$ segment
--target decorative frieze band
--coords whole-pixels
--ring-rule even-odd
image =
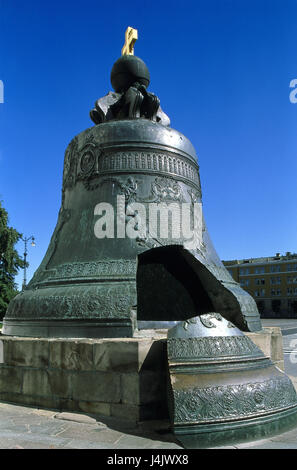
[[[290,380],[286,376],[273,378],[267,381],[259,382],[202,388],[191,388],[179,390],[174,390],[175,410],[175,423],[178,424],[200,423],[221,421],[229,419],[248,418],[296,405],[296,392]]]
[[[51,277],[54,278],[67,278],[80,277],[99,276],[103,276],[108,278],[116,276],[118,277],[127,276],[136,276],[136,260],[111,260],[106,260],[94,262],[81,262],[83,263],[75,262],[61,265],[56,268],[55,271]]]
[[[200,188],[200,182],[198,165],[193,164],[185,158],[180,156],[163,152],[137,151],[131,151],[127,152],[119,151],[111,152],[107,153],[98,148],[93,144],[89,143],[82,148],[75,158],[80,159],[76,166],[77,170],[75,175],[71,180],[90,180],[97,176],[112,173],[130,173],[145,172],[179,177],[191,182]],[[64,181],[69,171],[75,166],[69,164],[70,157],[65,160]]]
[[[161,152],[129,151],[131,152],[117,152],[103,155],[99,160],[99,167],[98,169],[100,173],[118,171],[142,171],[162,173],[183,177],[199,184],[199,179],[198,168],[193,165],[180,156],[175,156]]]
[[[105,279],[131,278],[134,279],[136,275],[136,260],[122,259],[117,260],[109,259],[100,261],[80,262],[66,263],[49,270],[44,270],[39,274],[38,279],[35,279],[35,283],[38,282],[46,283],[49,281],[95,277],[101,277]]]
[[[263,356],[263,354],[255,344],[246,336],[232,336],[220,337],[185,338],[176,338],[168,339],[167,347],[168,349],[168,356],[169,360],[198,360],[205,357],[216,358],[228,356],[244,356],[254,354]]]
[[[42,320],[69,319],[81,319],[130,318],[131,312],[131,308],[135,303],[136,292],[134,286],[127,282],[125,288],[114,286],[87,286],[72,288],[74,287],[61,287],[41,289],[37,289],[33,291],[25,291],[14,298],[9,307],[9,318],[30,319],[42,318]]]

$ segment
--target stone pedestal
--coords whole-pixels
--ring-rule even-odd
[[[247,336],[263,351],[265,355],[271,358],[271,359],[278,368],[284,371],[284,366],[283,345],[282,336],[280,327],[264,327],[260,332],[246,333],[244,334]]]
[[[144,334],[153,336],[119,339],[48,339],[0,336],[0,400],[30,406],[96,414],[127,419],[135,422],[143,420],[168,418],[167,393],[167,381],[166,330],[160,333],[144,332]],[[280,368],[283,368],[282,341],[280,328],[265,328],[263,332],[247,334]]]
[[[0,336],[1,359],[0,370],[0,400],[39,407],[85,412],[128,419],[132,421],[160,418],[168,416],[166,401],[166,340],[143,338],[115,339],[44,339]]]

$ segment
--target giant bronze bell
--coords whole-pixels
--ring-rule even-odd
[[[115,232],[114,238],[95,238],[94,229],[97,218],[95,206],[102,201],[114,207],[114,218],[118,219],[118,196],[122,195],[126,210],[132,203],[141,202],[146,208],[152,203],[176,204],[201,202],[201,191],[197,159],[194,148],[185,136],[169,127],[169,119],[161,110],[158,97],[148,92],[149,72],[143,60],[129,54],[120,58],[113,66],[111,80],[115,90],[97,101],[91,116],[96,125],[76,136],[66,148],[63,177],[62,202],[57,224],[44,259],[27,288],[11,302],[4,320],[3,334],[48,337],[117,337],[132,336],[135,327],[171,326],[172,322],[182,320],[209,311],[217,310],[243,330],[252,331],[261,329],[260,319],[254,300],[234,282],[220,261],[212,245],[203,221],[203,238],[199,244],[186,248],[188,240],[159,237],[148,230],[133,239]],[[127,213],[126,220],[117,222],[126,224],[136,215]]]
[[[296,393],[288,377],[273,365],[242,331],[261,331],[261,323],[255,302],[230,276],[212,246],[202,213],[199,167],[194,147],[184,135],[170,127],[170,120],[161,109],[159,99],[147,90],[150,79],[148,68],[141,59],[130,54],[131,50],[127,47],[129,54],[118,59],[112,68],[111,80],[114,90],[96,102],[90,114],[95,125],[74,137],[65,151],[61,208],[56,226],[43,261],[25,290],[14,298],[9,305],[3,324],[3,335],[46,337],[87,337],[91,338],[132,337],[136,329],[168,328],[169,410],[173,431],[185,447],[201,447],[271,434],[296,424],[297,416]]]
[[[134,209],[137,202],[148,210],[152,204],[159,205],[162,224],[164,220],[163,208],[174,204],[174,208],[189,205],[192,216],[194,204],[201,204],[201,187],[196,153],[191,143],[184,135],[170,127],[170,120],[161,109],[158,97],[147,91],[150,79],[149,72],[144,62],[133,55],[124,55],[114,63],[110,78],[115,91],[98,100],[90,114],[95,125],[75,136],[66,149],[63,176],[62,201],[57,223],[44,259],[25,290],[15,297],[9,305],[3,324],[3,334],[11,335],[46,337],[132,337],[135,328],[170,327],[179,321],[211,311],[218,311],[240,329],[246,331],[261,330],[261,323],[255,302],[231,277],[221,262],[211,242],[201,213],[197,215],[202,237],[196,237],[195,230],[191,239],[176,235],[172,231],[182,223],[170,213],[168,217],[168,236],[164,238],[150,228],[149,221],[142,219],[142,231],[136,231],[139,224],[139,211]],[[109,204],[113,211],[115,225],[113,229],[103,224],[104,211],[97,209],[99,203]],[[108,235],[104,238],[98,238],[95,233],[98,222]],[[124,233],[128,225],[133,228],[135,235],[131,237]]]

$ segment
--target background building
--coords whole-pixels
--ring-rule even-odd
[[[283,256],[278,253],[273,257],[254,258],[239,260],[222,261],[232,276],[255,300],[258,306],[261,317],[271,318],[275,317],[292,318],[297,318],[297,254],[288,252]]]

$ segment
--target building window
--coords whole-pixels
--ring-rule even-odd
[[[240,268],[239,273],[241,275],[248,275],[250,273],[250,269],[248,268]]]
[[[258,285],[265,285],[265,279],[261,278],[263,279],[256,278],[258,279],[255,279],[255,284]]]
[[[287,279],[287,283],[293,284],[297,283],[297,276],[288,276]]]
[[[260,290],[256,290],[254,293],[255,297],[264,297],[265,295],[265,289],[258,289]]]
[[[279,265],[273,265],[271,266],[270,267],[270,272],[274,273],[276,272],[280,272],[281,270],[281,266]]]
[[[263,266],[261,267],[256,267],[254,271],[255,274],[261,274],[265,273],[265,267]]]
[[[274,277],[270,278],[270,283],[273,284],[281,284],[281,279],[278,275],[277,277]]]
[[[241,279],[240,282],[241,287],[245,287],[249,286],[250,282],[250,280],[248,279]]]
[[[297,293],[297,287],[293,288],[295,287],[291,287],[287,288],[287,295],[296,295]]]
[[[287,271],[297,271],[297,263],[291,263],[287,265]]]
[[[271,296],[280,296],[281,294],[281,290],[279,289],[272,289],[271,292]]]

